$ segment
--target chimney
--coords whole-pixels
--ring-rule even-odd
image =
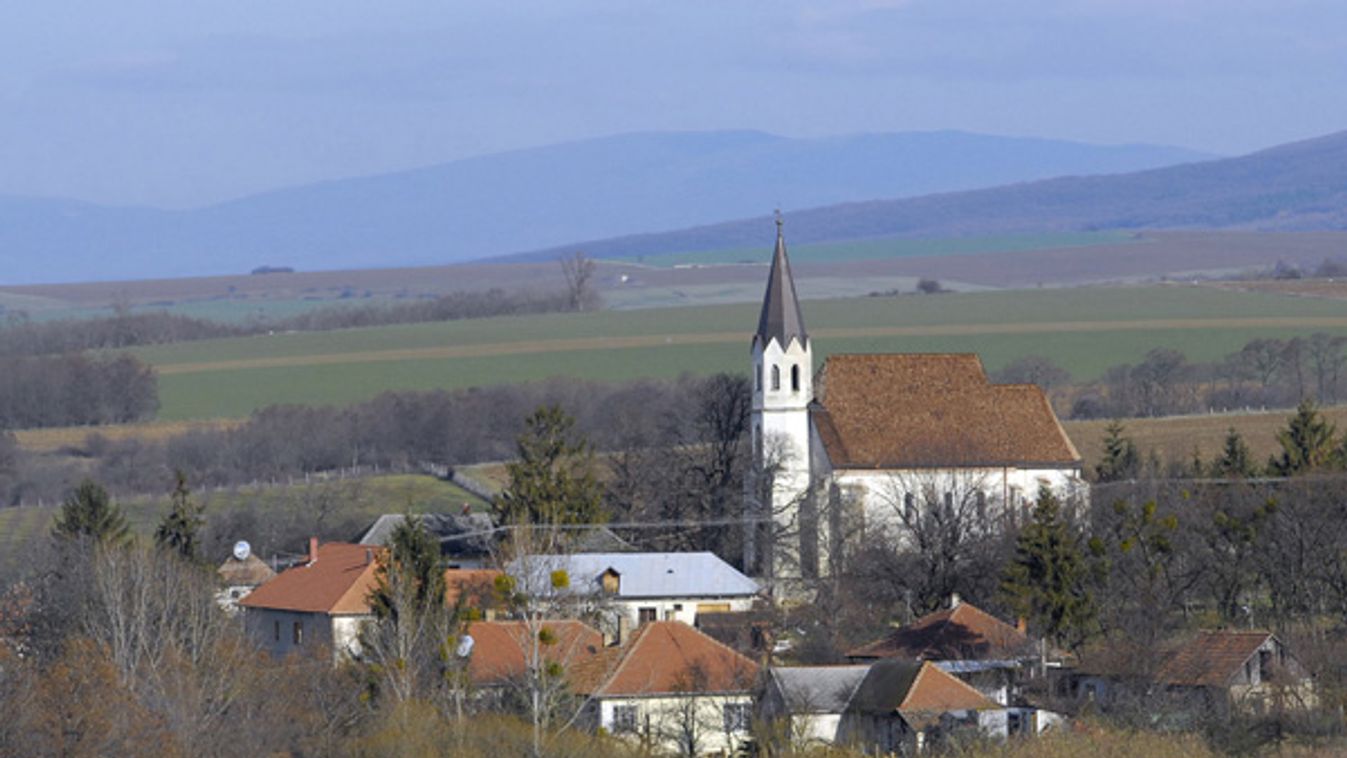
[[[1027,621],[1025,617],[1021,616],[1017,618],[1016,629],[1022,634],[1027,634]]]
[[[631,623],[629,617],[624,613],[619,613],[617,621],[617,630],[612,643],[615,647],[623,644],[629,635],[631,627]]]
[[[372,548],[367,547],[365,551],[365,565],[370,565],[373,561],[373,553]]]
[[[953,609],[958,607],[961,603],[961,599],[959,594],[956,592],[950,594],[950,608]]]
[[[309,538],[308,564],[312,564],[316,562],[318,558],[318,548],[319,542],[318,538],[315,536]]]

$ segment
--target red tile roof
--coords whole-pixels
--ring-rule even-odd
[[[896,629],[884,637],[847,652],[848,657],[857,659],[900,658],[915,660],[991,660],[1013,658],[1030,652],[1031,642],[1023,632],[966,602],[961,602],[954,608],[926,615],[907,626]]]
[[[1245,664],[1272,635],[1264,631],[1208,631],[1200,634],[1176,649],[1162,662],[1155,679],[1163,684],[1189,686],[1225,687],[1239,673]]]
[[[451,607],[457,603],[460,597],[465,597],[465,607],[483,610],[496,606],[495,585],[496,579],[504,574],[500,571],[492,569],[448,569],[444,571],[445,587],[445,603]]]
[[[851,706],[863,713],[882,713],[897,712],[909,723],[918,728],[938,721],[941,714],[951,711],[995,709],[999,707],[972,687],[928,661],[922,662],[891,659],[874,664],[852,697]]]
[[[375,570],[383,548],[345,543],[331,542],[319,546],[316,561],[288,569],[260,586],[240,601],[240,605],[246,607],[322,613],[333,615],[362,615],[370,613],[367,597],[376,585]]]
[[[602,697],[639,696],[693,692],[706,693],[735,693],[751,691],[755,683],[758,667],[753,661],[682,622],[662,621],[642,625],[623,646],[607,648],[574,670],[572,683],[578,693]]]
[[[469,661],[468,672],[473,683],[479,685],[499,684],[522,675],[526,670],[527,651],[531,652],[532,635],[537,634],[551,642],[540,645],[539,652],[545,662],[559,664],[567,673],[604,650],[602,634],[581,622],[573,620],[535,621],[532,629],[522,621],[478,622],[469,625],[468,632],[474,642]]]
[[[1034,385],[1000,385],[990,383],[977,356],[972,354],[857,354],[829,356],[820,375],[817,401],[811,408],[811,416],[834,468],[965,467],[1015,465],[1079,466],[1081,457],[1065,433],[1042,391]]]

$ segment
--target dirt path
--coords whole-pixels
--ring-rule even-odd
[[[665,345],[683,345],[747,343],[749,335],[742,331],[559,339],[468,345],[457,345],[214,361],[157,364],[155,368],[162,375],[171,375],[268,368],[458,358],[653,347]],[[959,336],[978,335],[1160,330],[1195,330],[1219,328],[1283,328],[1292,329],[1347,328],[1347,317],[1262,317],[1258,318],[1207,318],[1099,321],[956,324],[905,327],[891,326],[812,329],[811,335],[820,338]]]

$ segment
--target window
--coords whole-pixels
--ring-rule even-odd
[[[771,370],[771,388],[774,392],[780,390],[781,384],[780,367],[774,365]]]
[[[631,733],[636,733],[638,724],[638,705],[615,705],[613,709],[612,724],[612,730],[614,734]]]
[[[1259,662],[1259,681],[1266,681],[1272,678],[1272,659],[1273,655],[1272,650],[1259,650],[1258,656]]]
[[[643,607],[638,609],[638,623],[642,625],[648,623],[653,622],[657,620],[657,609],[653,607]]]
[[[281,637],[280,626],[280,622],[275,620],[274,625],[274,640],[278,643]]]
[[[303,638],[303,629],[302,622],[295,621],[293,625],[293,642],[296,646],[302,644]]]
[[[796,365],[792,365],[791,370],[791,388],[794,393],[800,391],[800,368],[798,364]]]
[[[755,389],[760,392],[763,388],[763,376],[761,364],[757,364],[755,372]]]
[[[954,499],[954,493],[947,490],[944,494],[944,501],[945,517],[948,522],[953,522],[955,518]]]
[[[977,515],[979,519],[985,519],[987,515],[987,496],[986,492],[982,490],[978,490],[975,494]]]
[[[723,706],[723,721],[724,731],[728,733],[745,732],[749,729],[751,717],[750,705],[743,703],[728,703]]]
[[[911,522],[915,520],[916,516],[915,498],[911,492],[904,494],[904,507],[903,516],[906,521]]]

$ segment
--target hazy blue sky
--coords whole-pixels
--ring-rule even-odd
[[[1347,3],[1337,0],[684,0],[674,2],[522,0],[118,0],[8,0],[0,33],[0,192],[65,196],[109,202],[193,205],[287,184],[409,167],[492,151],[635,130],[751,128],[796,136],[944,128],[1100,142],[1155,142],[1231,154],[1347,128]]]

